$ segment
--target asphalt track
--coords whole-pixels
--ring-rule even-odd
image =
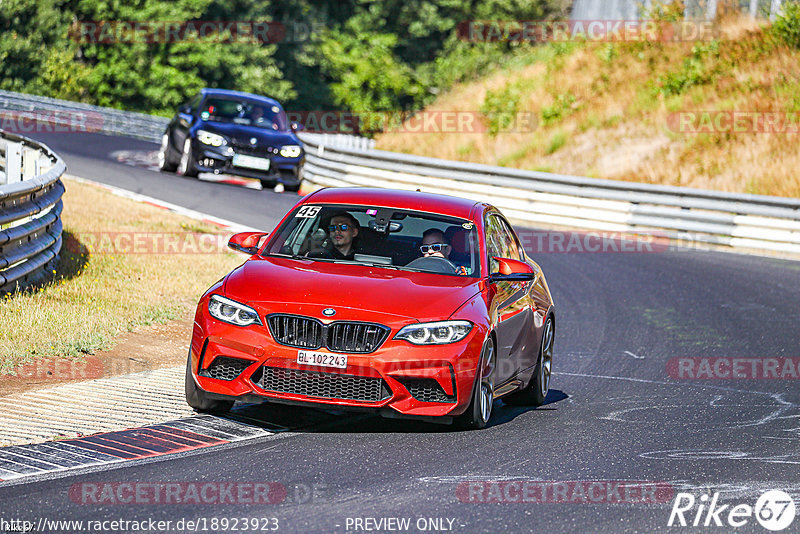
[[[765,490],[784,490],[800,503],[800,377],[782,373],[783,379],[680,379],[670,375],[668,362],[676,358],[800,358],[800,262],[680,248],[652,253],[539,253],[532,256],[544,269],[557,306],[555,373],[547,405],[535,410],[496,404],[491,427],[479,432],[457,432],[443,426],[388,420],[368,415],[314,414],[314,425],[303,425],[313,411],[264,406],[244,409],[253,423],[282,421],[290,430],[245,442],[152,459],[133,461],[109,468],[0,485],[1,519],[146,520],[206,519],[207,531],[224,531],[220,523],[211,530],[211,518],[277,518],[280,532],[388,532],[395,523],[374,524],[363,519],[410,518],[409,532],[731,532],[732,527],[697,526],[667,528],[675,494],[686,491],[698,499],[719,493],[719,505],[729,505],[721,520],[736,503],[753,506]],[[251,226],[268,228],[298,197],[188,179],[121,165],[106,155],[113,150],[155,150],[153,144],[89,134],[57,136],[37,136],[65,157],[69,173],[132,190]],[[84,504],[69,498],[74,484],[121,482],[171,482],[278,482],[288,489],[286,498],[275,504]],[[574,490],[595,481],[607,486],[615,481],[661,482],[668,492],[654,503],[610,493],[595,503]],[[525,502],[509,481],[539,481],[550,490],[543,499],[536,494]],[[769,532],[752,516],[736,532]],[[799,517],[783,532],[800,532]],[[691,525],[697,505],[684,515]],[[571,488],[558,498],[554,488]],[[444,517],[442,524],[425,521]]]

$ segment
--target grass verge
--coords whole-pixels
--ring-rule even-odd
[[[379,135],[376,148],[433,157],[530,169],[552,168],[560,173],[659,184],[792,197],[800,197],[800,154],[798,150],[800,105],[800,4],[792,4],[792,12],[771,27],[767,22],[735,17],[714,22],[715,39],[694,42],[641,42],[549,44],[529,47],[529,61],[497,69],[479,80],[455,86],[429,106],[427,111],[452,111],[484,114],[482,131],[459,131],[456,127],[426,133],[425,143],[411,127]],[[743,130],[731,128],[732,112],[745,117]],[[513,117],[534,117],[537,121],[515,122]],[[712,117],[715,122],[709,126],[698,117]],[[757,128],[747,126],[755,120],[761,120]]]
[[[140,326],[165,323],[173,319],[190,316],[201,293],[231,269],[242,262],[243,256],[224,250],[226,235],[217,228],[155,207],[119,197],[97,187],[65,179],[67,191],[64,197],[64,243],[60,263],[52,281],[38,288],[6,296],[0,300],[0,374],[14,374],[19,367],[36,359],[58,357],[77,358],[111,346],[120,333],[133,330]]]

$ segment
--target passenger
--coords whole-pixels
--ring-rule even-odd
[[[423,234],[423,239],[420,248],[423,257],[437,257],[445,259],[449,261],[449,257],[452,249],[451,245],[447,241],[443,231],[435,228],[427,229]],[[460,275],[468,275],[465,266],[456,266],[455,272]]]

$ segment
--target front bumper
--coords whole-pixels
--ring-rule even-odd
[[[301,178],[300,170],[305,162],[305,152],[295,158],[286,158],[275,152],[256,147],[252,150],[244,151],[228,146],[214,147],[200,143],[196,139],[192,141],[196,168],[201,172],[205,172],[221,174],[228,174],[263,180],[274,181],[289,186],[299,185]],[[270,159],[269,171],[233,166],[233,158],[236,153]]]
[[[198,308],[191,346],[192,372],[199,387],[216,398],[251,402],[256,400],[305,405],[335,407],[348,410],[374,411],[388,417],[442,418],[462,414],[469,404],[478,363],[485,334],[476,326],[462,342],[449,345],[429,346],[416,346],[407,342],[392,339],[402,325],[390,325],[391,331],[386,341],[371,354],[348,353],[347,369],[340,369],[297,364],[298,349],[278,344],[271,335],[267,325],[254,325],[242,328],[218,321],[208,315],[205,299]],[[319,351],[332,352],[323,347]]]

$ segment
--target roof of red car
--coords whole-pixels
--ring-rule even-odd
[[[412,191],[374,188],[330,188],[317,191],[304,201],[304,203],[319,204],[352,204],[356,205],[390,207],[441,214],[465,219],[469,219],[473,206],[482,203],[472,200],[444,195]]]

